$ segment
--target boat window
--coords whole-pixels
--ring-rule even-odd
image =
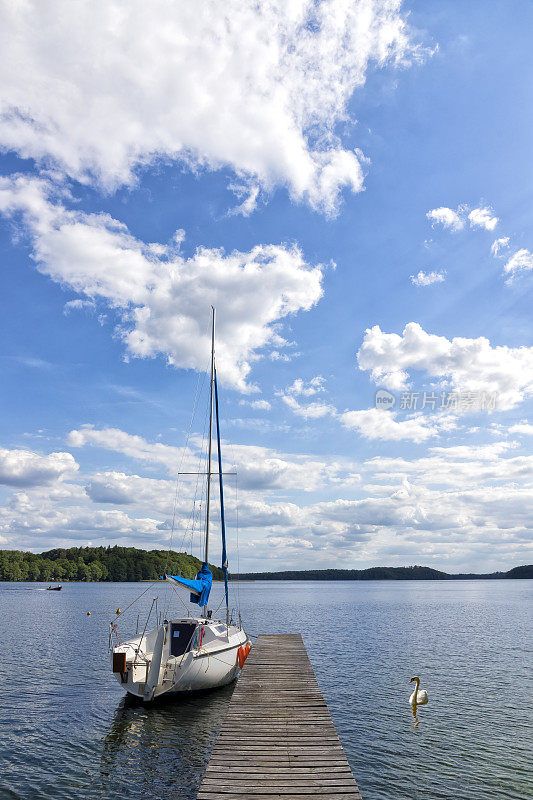
[[[194,634],[196,627],[196,625],[192,623],[171,623],[171,629],[170,654],[173,656],[180,656],[189,650]]]
[[[215,630],[217,634],[225,634],[226,632],[226,628],[224,625],[220,625],[216,627],[215,627],[214,631]]]

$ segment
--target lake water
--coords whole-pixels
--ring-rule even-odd
[[[530,761],[533,748],[531,629],[533,581],[476,581],[450,582],[245,582],[235,587],[234,605],[238,597],[248,632],[301,632],[338,732],[365,800],[493,800],[497,797],[525,800],[533,797]],[[107,651],[108,626],[113,610],[126,607],[145,588],[145,596],[123,616],[122,633],[134,633],[137,616],[158,592],[162,609],[168,587],[139,584],[65,584],[62,593],[37,591],[34,584],[0,584],[0,798],[115,800],[121,798],[151,800],[194,798],[233,688],[146,708],[126,699],[110,672]],[[417,673],[431,701],[419,711],[417,727],[407,700],[413,688],[407,680]],[[178,602],[173,609],[181,616],[183,609]],[[221,595],[217,584],[214,607]]]

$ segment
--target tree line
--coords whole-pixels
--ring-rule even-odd
[[[147,551],[131,547],[115,546],[104,547],[80,547],[55,549],[38,554],[21,551],[0,550],[0,581],[34,581],[38,582],[93,581],[130,581],[155,580],[166,571],[170,574],[179,574],[189,578],[194,578],[202,562],[197,558],[184,552],[156,550]],[[223,580],[223,572],[221,568],[210,565],[215,580]]]
[[[516,567],[506,572],[497,572],[485,574],[451,574],[428,567],[420,566],[398,567],[373,567],[359,570],[339,569],[309,570],[292,570],[276,572],[248,573],[243,573],[231,577],[241,580],[321,580],[326,581],[345,580],[444,580],[501,578],[512,579],[533,578],[533,565],[525,565]]]

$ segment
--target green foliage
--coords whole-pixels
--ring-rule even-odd
[[[499,572],[487,574],[450,574],[427,567],[419,566],[410,566],[408,567],[374,567],[360,570],[338,569],[312,570],[273,572],[255,573],[245,573],[229,576],[236,580],[322,580],[326,581],[337,580],[441,580],[483,578],[533,578],[533,566],[526,566],[516,567],[506,572]]]
[[[135,581],[156,579],[166,571],[170,574],[179,574],[188,578],[194,578],[201,565],[200,560],[188,554],[158,550],[146,551],[131,547],[92,547],[61,549],[55,549],[40,554],[18,551],[0,551],[0,581],[39,581],[43,582],[64,581]],[[223,572],[221,568],[210,565],[214,580],[223,580]]]

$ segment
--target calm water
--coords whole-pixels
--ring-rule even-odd
[[[348,758],[366,800],[482,800],[532,798],[533,786],[529,764],[532,750],[531,618],[533,581],[472,581],[454,582],[241,583],[240,604],[249,632],[301,632]],[[231,688],[190,699],[145,708],[127,700],[108,669],[107,640],[110,611],[127,606],[146,584],[65,584],[62,593],[36,591],[32,584],[0,584],[0,680],[0,798],[67,798],[171,800],[194,798],[231,693]],[[419,711],[417,728],[408,703],[411,675],[419,674],[430,695],[430,704]],[[137,614],[154,597],[155,586],[123,617],[124,633],[135,627]]]

